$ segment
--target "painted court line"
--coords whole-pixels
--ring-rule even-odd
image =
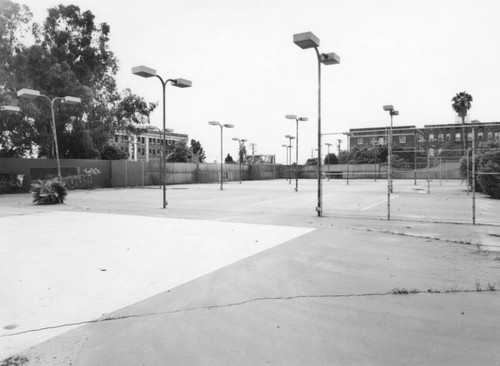
[[[0,217],[2,243],[0,252],[0,360],[29,347],[72,329],[68,327],[13,336],[7,335],[28,330],[95,319],[109,313],[182,284],[314,230],[309,228],[246,224],[225,222],[91,213],[65,212],[51,212],[40,214]]]
[[[387,199],[385,199],[380,201],[379,201],[371,205],[360,210],[361,211],[365,211],[370,209],[378,205],[383,203],[387,203]],[[397,195],[392,195],[391,198],[391,200],[400,197]]]

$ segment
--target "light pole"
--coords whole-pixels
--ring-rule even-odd
[[[399,115],[399,112],[395,110],[392,105],[384,105],[383,108],[384,111],[388,111],[390,115],[390,126],[388,142],[388,199],[388,220],[390,220],[390,195],[393,191],[392,176],[392,166],[391,168],[392,160],[392,148],[393,140],[392,142],[393,136],[393,116]]]
[[[166,163],[165,166],[161,166],[160,171],[160,175],[161,175],[160,179],[162,182],[166,182]],[[149,131],[156,130],[159,132],[160,136],[162,136],[162,132],[159,127],[149,125],[145,128]],[[163,141],[162,148],[162,155],[166,157],[166,151],[167,153],[166,146],[166,141]],[[175,130],[171,128],[166,128],[165,131],[167,133],[171,133]]]
[[[332,146],[332,143],[325,143],[325,144],[327,147],[327,155],[328,163],[328,167],[327,169],[329,173],[330,170],[330,146]]]
[[[208,123],[211,125],[216,125],[220,126],[221,136],[221,182],[220,189],[223,190],[223,165],[224,161],[223,156],[223,128],[234,128],[234,125],[232,124],[221,124],[220,122],[214,121],[209,121]]]
[[[298,119],[296,115],[286,115],[285,118],[288,119],[292,119],[296,121],[296,137],[295,135],[296,141],[296,164],[295,168],[296,172],[296,182],[295,191],[298,191],[298,156],[299,138],[298,129],[299,121],[308,121],[308,117],[299,117]]]
[[[57,163],[58,177],[60,182],[62,182],[61,168],[60,165],[58,146],[55,119],[54,106],[54,102],[59,100],[63,103],[71,105],[81,104],[81,99],[77,97],[70,96],[49,98],[49,97],[40,93],[40,91],[31,89],[24,88],[17,92],[17,96],[23,98],[32,99],[40,97],[46,98],[50,102],[51,114],[52,128],[54,140],[56,159]]]
[[[166,127],[166,109],[165,105],[166,85],[170,82],[173,86],[181,88],[192,87],[192,82],[188,80],[180,78],[174,79],[170,79],[164,80],[161,76],[157,75],[156,70],[142,65],[141,66],[132,67],[132,74],[140,76],[146,78],[153,77],[157,77],[160,81],[162,85],[163,97],[163,144],[165,147],[166,141],[165,131]],[[167,204],[166,195],[166,189],[165,174],[163,182],[163,208],[165,209]],[[166,171],[166,158],[164,153],[163,156],[162,162],[163,170]]]
[[[341,63],[339,56],[332,52],[327,54],[319,52],[318,48],[320,43],[319,38],[315,36],[312,32],[303,32],[305,33],[293,34],[293,42],[302,49],[314,48],[317,56],[318,66],[318,190],[317,195],[318,197],[316,210],[318,216],[322,216],[322,191],[321,168],[321,64],[330,65]]]
[[[241,171],[242,157],[243,159],[242,152],[242,145],[247,141],[246,139],[232,138],[232,140],[240,142],[239,143],[239,153],[238,151],[239,159],[239,182],[241,185]]]
[[[292,161],[291,152],[292,154],[292,148],[291,141],[296,138],[295,137],[291,135],[285,135],[285,139],[286,138],[289,140],[288,145],[289,150],[288,152],[289,172],[291,171]],[[291,183],[291,178],[290,175],[288,180],[290,185]]]

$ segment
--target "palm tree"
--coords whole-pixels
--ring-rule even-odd
[[[462,118],[462,137],[463,141],[464,153],[465,154],[467,147],[466,148],[465,126],[465,117],[468,111],[471,107],[471,103],[473,100],[472,96],[464,91],[465,92],[460,92],[455,95],[452,99],[452,107],[455,112]]]

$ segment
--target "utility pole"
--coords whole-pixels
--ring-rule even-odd
[[[256,143],[249,143],[250,149],[251,147],[252,155],[256,154],[255,153]]]

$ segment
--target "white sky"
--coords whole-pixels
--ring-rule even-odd
[[[500,28],[498,24],[500,0],[233,0],[74,0],[19,0],[33,10],[35,21],[42,22],[46,15],[46,9],[60,3],[78,5],[82,11],[91,10],[98,23],[105,22],[111,26],[111,48],[121,63],[117,77],[119,90],[128,88],[148,101],[160,101],[151,123],[161,127],[161,87],[158,79],[145,79],[130,74],[133,66],[144,65],[154,68],[164,78],[183,78],[192,80],[194,87],[186,89],[167,87],[167,126],[201,142],[209,162],[220,158],[220,129],[207,123],[210,119],[236,125],[233,130],[224,129],[224,153],[237,157],[237,144],[231,137],[245,138],[257,144],[256,153],[276,154],[278,162],[285,162],[284,135],[295,134],[295,122],[284,118],[287,113],[310,117],[310,121],[299,124],[299,164],[310,156],[317,143],[317,65],[314,49],[302,50],[292,43],[293,34],[311,30],[321,41],[320,52],[335,52],[341,57],[341,64],[322,67],[322,133],[347,131],[351,128],[389,125],[389,115],[381,109],[383,104],[393,104],[400,112],[393,125],[453,123],[455,119],[450,100],[457,92],[466,91],[474,97],[470,117],[485,122],[500,121]],[[339,135],[327,135],[322,141],[335,143]]]

